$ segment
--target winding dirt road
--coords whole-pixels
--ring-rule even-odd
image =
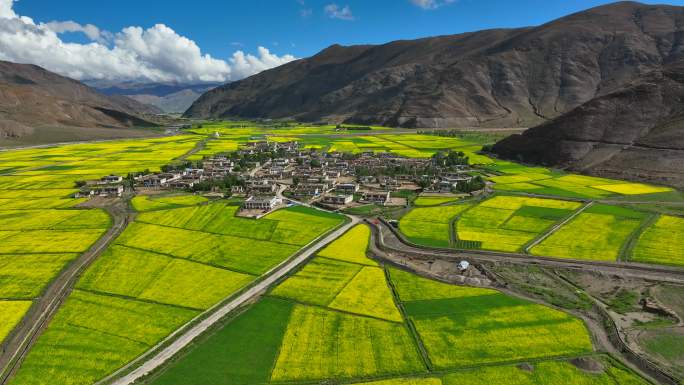
[[[557,258],[541,256],[533,256],[525,254],[478,250],[467,250],[432,248],[413,245],[409,242],[393,227],[379,219],[367,221],[378,231],[378,237],[373,247],[389,253],[402,253],[418,258],[431,258],[436,257],[457,262],[461,260],[494,262],[503,261],[531,265],[600,271],[605,273],[636,277],[664,282],[684,284],[684,269],[676,267],[653,265],[631,262],[605,262]]]

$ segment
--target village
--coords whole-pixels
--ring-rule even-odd
[[[291,202],[302,202],[336,210],[370,204],[382,206],[407,206],[406,198],[394,193],[400,191],[420,192],[434,195],[459,193],[478,194],[486,185],[468,165],[467,160],[461,153],[451,152],[440,153],[428,159],[407,158],[389,153],[376,154],[372,152],[353,154],[301,148],[297,141],[281,142],[261,140],[248,143],[236,152],[208,157],[197,163],[187,162],[167,166],[157,173],[145,172],[126,176],[110,175],[97,180],[78,182],[80,189],[75,197],[121,197],[127,189],[139,194],[158,194],[165,191],[181,190],[218,198],[239,197],[244,199],[242,216],[258,216]]]

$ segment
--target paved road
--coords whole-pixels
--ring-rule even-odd
[[[477,250],[457,250],[417,247],[408,243],[397,234],[396,230],[378,220],[371,220],[370,222],[378,232],[375,247],[386,252],[407,254],[418,257],[431,258],[440,258],[456,262],[462,260],[494,262],[506,261],[506,262],[564,268],[588,269],[605,273],[636,277],[674,283],[684,283],[684,269],[675,267],[651,265],[629,262],[603,262],[535,256],[524,254]]]
[[[350,217],[351,221],[313,244],[306,250],[293,259],[278,267],[266,278],[225,305],[217,309],[209,316],[179,336],[172,335],[169,339],[175,339],[172,343],[148,359],[131,372],[110,383],[114,385],[125,385],[130,384],[150,373],[171,358],[204,332],[231,312],[248,302],[266,290],[272,285],[295,269],[313,255],[321,248],[339,237],[353,226],[360,222],[357,217]],[[98,384],[108,383],[113,378],[140,362],[142,360],[136,360],[111,376],[102,380]],[[167,340],[154,347],[150,351],[157,350]]]
[[[91,248],[70,264],[61,273],[47,288],[42,296],[35,301],[29,312],[13,332],[10,338],[5,342],[0,360],[0,384],[5,384],[12,375],[30,349],[42,330],[57,311],[65,300],[82,271],[100,255],[114,239],[119,236],[131,220],[127,211],[125,201],[106,209],[113,216],[114,224]]]

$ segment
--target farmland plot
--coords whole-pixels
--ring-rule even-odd
[[[172,258],[162,255],[118,246],[114,246],[92,266],[79,283],[78,288],[120,295],[166,304],[202,310],[211,306],[220,300],[253,280],[254,276],[217,268],[184,260]],[[197,282],[202,282],[201,287]]]
[[[180,195],[176,196],[161,196],[157,197],[153,196],[137,196],[132,199],[131,203],[134,209],[139,212],[155,210],[163,210],[187,206],[191,206],[207,202],[207,198],[195,195]]]
[[[398,374],[419,371],[422,365],[407,330],[403,325],[372,319],[348,315],[318,308],[295,305],[271,378],[275,380],[306,380],[330,378],[345,378],[384,374]]]
[[[370,237],[370,231],[366,225],[357,225],[318,253],[318,257],[314,259],[295,274],[272,291],[271,295],[290,298],[300,302],[322,306],[345,312],[398,322],[403,321],[397,309],[391,292],[385,281],[383,270],[374,262],[365,256]]]
[[[662,193],[673,191],[667,187],[649,185],[640,183],[626,183],[622,181],[581,175],[566,174],[539,167],[529,167],[506,161],[497,161],[486,166],[492,170],[504,174],[490,178],[495,184],[494,189],[501,191],[515,191],[564,197],[599,199],[617,195],[625,195],[630,196]]]
[[[375,262],[366,257],[366,253],[370,236],[370,229],[366,226],[356,226],[332,243],[318,253],[319,256],[349,262],[358,263],[363,265],[378,266]]]
[[[395,378],[397,379],[392,379],[377,381],[358,383],[352,385],[442,385],[441,379],[437,378]]]
[[[442,369],[486,363],[502,362],[514,360],[578,354],[592,351],[592,346],[589,335],[582,322],[562,312],[507,296],[494,290],[466,288],[437,284],[445,287],[435,295],[428,291],[418,290],[428,285],[435,288],[434,284],[409,282],[427,280],[416,276],[411,276],[393,269],[390,274],[408,315],[425,347],[434,366]],[[440,299],[425,299],[435,297]],[[450,292],[454,293],[450,299]]]
[[[477,369],[460,371],[456,373],[447,375],[443,379],[443,385],[486,385],[504,383],[512,385],[555,385],[559,384],[576,385],[647,385],[648,383],[627,370],[602,361],[609,361],[598,357],[592,357],[591,360],[598,361],[600,366],[605,369],[593,373],[585,371],[565,361],[552,361],[542,362],[531,365],[532,370],[527,370],[514,366],[502,366],[484,367]]]
[[[294,304],[288,301],[266,297],[260,301],[247,311],[239,315],[226,327],[220,329],[216,334],[199,345],[175,365],[154,380],[154,384],[161,385],[195,384],[210,385],[230,385],[261,384],[269,381]]]
[[[86,200],[72,198],[77,181],[97,179],[109,174],[124,175],[131,172],[149,169],[153,171],[194,147],[197,137],[181,137],[79,144],[33,149],[14,150],[0,153],[0,169],[11,174],[0,176],[0,268],[0,299],[20,299],[28,301],[15,302],[29,305],[64,268],[101,237],[111,225],[111,219],[104,211],[95,209],[85,210],[72,208]],[[2,307],[0,312],[3,328],[12,328],[14,323],[8,321],[24,312]]]
[[[255,319],[258,324],[263,324],[262,318],[269,318],[262,311],[267,308],[272,309],[274,319],[281,320],[270,324],[269,329],[258,332],[267,336],[278,335],[278,341],[270,340],[260,349],[251,344],[239,345],[235,348],[250,357],[262,357],[273,364],[242,367],[231,363],[219,370],[217,360],[211,359],[210,368],[217,368],[208,379],[202,379],[208,383],[240,383],[235,378],[258,378],[263,382],[264,377],[271,381],[281,381],[353,377],[422,371],[425,366],[396,306],[382,269],[373,263],[366,264],[358,263],[367,246],[370,234],[366,226],[358,225],[324,249],[326,257],[318,256],[270,292],[268,296],[219,332],[221,341],[224,335],[236,335],[243,319]],[[161,375],[159,383],[170,383],[171,378],[189,378],[196,369],[183,364]],[[206,355],[207,349],[235,349],[219,346],[213,338],[190,354],[188,359],[195,360]],[[247,327],[247,334],[253,328]]]
[[[196,311],[96,294],[75,290],[53,320],[48,328],[36,343],[13,380],[12,384],[45,384],[45,379],[50,379],[50,384],[91,384],[117,368],[123,363],[142,353],[197,313]]]
[[[631,260],[638,262],[654,263],[676,265],[684,265],[684,219],[677,217],[663,215],[641,235],[631,256]]]
[[[15,380],[18,384],[40,383],[40,378],[52,378],[54,384],[90,384],[119,368],[158,342],[165,336],[200,313],[243,288],[264,272],[298,250],[300,246],[279,244],[267,241],[208,233],[202,231],[137,222],[130,225],[108,250],[85,272],[77,284],[77,288],[30,353]],[[307,234],[323,233],[341,222],[341,216],[327,215],[323,218],[312,210],[298,209],[294,218],[305,221],[309,217],[319,225]],[[146,220],[175,218],[170,212],[193,210],[194,207],[160,211],[149,211],[139,216]],[[178,216],[175,225],[197,227],[196,214]],[[200,208],[216,206],[219,213],[224,205],[214,204]],[[287,215],[280,214],[282,221],[288,221]]]
[[[0,341],[4,340],[4,339],[20,321],[25,313],[27,312],[31,305],[31,301],[16,301],[0,300]]]
[[[361,266],[323,258],[315,258],[298,272],[274,289],[271,294],[275,296],[279,296],[291,298],[303,302],[324,306],[333,301],[338,293],[352,280],[361,269]]]
[[[567,201],[533,198],[505,196],[497,196],[481,203],[463,214],[456,224],[457,238],[461,241],[469,242],[483,249],[517,252],[527,243],[539,236],[545,231],[580,207],[580,203]]]
[[[599,205],[594,205],[579,215],[543,241],[543,242],[531,249],[532,254],[565,258],[611,261],[615,261],[619,256],[622,246],[639,226],[646,215],[640,212],[615,206]]]
[[[417,244],[439,247],[448,247],[451,239],[450,230],[450,222],[457,216],[469,208],[469,205],[464,204],[462,205],[457,205],[434,207],[428,207],[414,208],[400,220],[399,229],[408,239]]]
[[[451,197],[445,196],[447,197],[437,196],[422,196],[422,195],[415,199],[416,200],[412,203],[417,206],[433,206],[440,205],[457,201],[459,198],[455,197]]]
[[[0,255],[0,298],[11,298],[32,299],[40,295],[46,284],[51,281],[63,268],[66,264],[75,259],[79,255],[74,253],[63,253],[59,254],[6,254]]]
[[[402,322],[402,318],[396,307],[392,294],[387,286],[384,282],[384,273],[381,268],[373,267],[364,267],[356,275],[338,295],[334,299],[329,305],[330,308],[355,313],[366,315],[397,322]]]

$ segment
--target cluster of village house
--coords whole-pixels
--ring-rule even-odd
[[[468,173],[467,166],[456,166],[429,176],[420,173],[430,166],[431,159],[416,159],[406,158],[387,153],[364,153],[353,156],[332,152],[328,153],[300,148],[298,142],[278,142],[256,141],[248,144],[238,151],[238,156],[248,157],[263,153],[274,154],[261,164],[253,161],[236,171],[235,161],[225,156],[217,156],[205,159],[200,167],[167,172],[139,175],[134,178],[135,188],[148,189],[192,189],[195,184],[207,180],[216,180],[232,176],[239,178],[241,184],[231,186],[231,195],[245,196],[244,208],[250,210],[270,210],[282,203],[282,194],[294,200],[313,201],[335,206],[371,203],[386,205],[392,203],[391,192],[401,189],[418,189],[419,180],[425,191],[451,192],[458,183],[473,179]],[[123,179],[119,176],[107,176],[98,181],[88,182],[80,192],[79,196],[120,196],[123,192]],[[404,174],[396,174],[397,169],[409,171]]]

